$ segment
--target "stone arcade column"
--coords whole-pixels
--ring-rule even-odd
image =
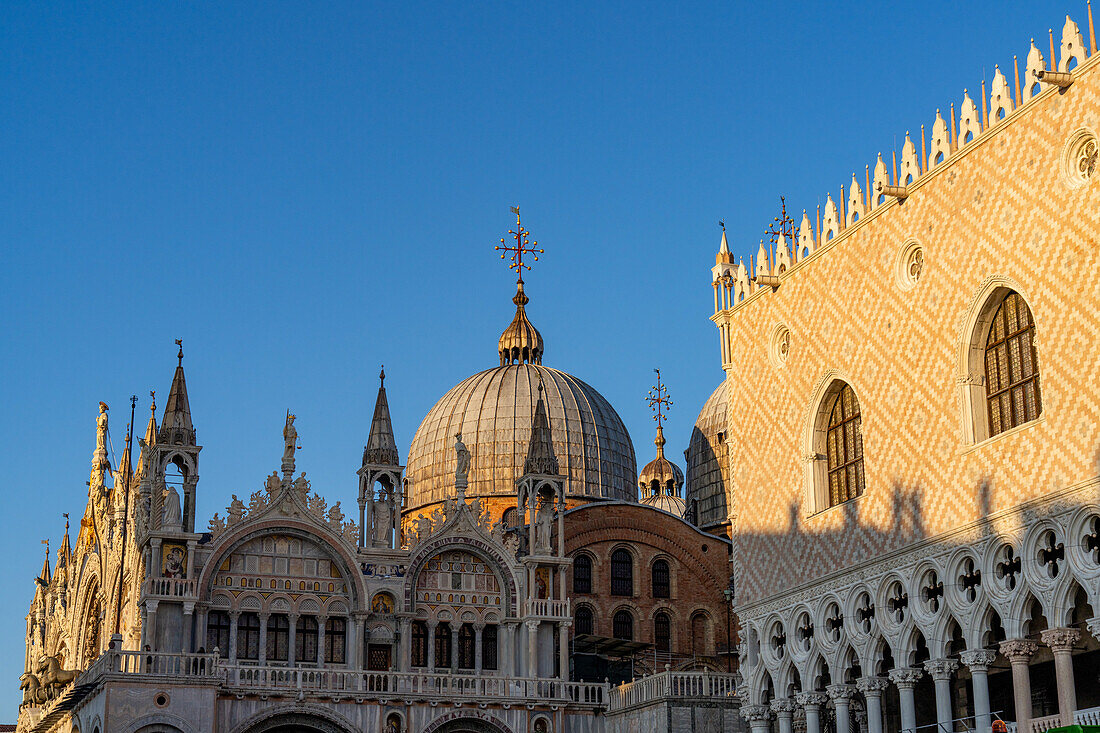
[[[828,701],[828,697],[824,693],[816,692],[801,692],[796,695],[796,700],[804,709],[806,721],[806,729],[807,733],[821,733],[820,715],[821,707]]]
[[[857,682],[857,689],[865,696],[867,711],[868,733],[883,733],[883,720],[882,695],[889,685],[888,679],[881,677],[874,676],[861,678]]]
[[[937,720],[939,727],[939,731],[953,731],[953,714],[950,693],[951,680],[954,673],[958,668],[959,663],[953,659],[942,658],[924,662],[924,667],[934,681],[937,713]]]
[[[156,651],[156,618],[159,601],[153,600],[147,600],[145,603],[145,622],[142,627],[143,647],[148,645],[151,650]]]
[[[566,620],[559,623],[559,667],[561,679],[567,681],[571,679],[569,663],[570,663],[569,646],[569,630],[572,624],[571,620]]]
[[[836,733],[850,733],[851,727],[850,702],[856,691],[854,686],[846,684],[834,684],[827,687],[828,696],[833,700],[836,719]]]
[[[192,642],[193,638],[193,624],[195,603],[186,601],[183,605],[183,625],[181,641],[181,651],[187,653],[193,650]]]
[[[235,664],[237,660],[238,622],[240,614],[240,610],[229,610],[230,623],[229,648],[225,654],[231,664]]]
[[[428,626],[427,649],[427,669],[430,674],[435,671],[435,634],[438,622],[434,620],[430,620],[427,625]]]
[[[1060,719],[1061,726],[1074,725],[1074,715],[1077,707],[1071,653],[1080,636],[1080,631],[1070,628],[1054,628],[1041,632],[1041,640],[1049,646],[1054,656]]]
[[[362,668],[360,661],[360,651],[363,647],[361,629],[362,625],[361,620],[358,615],[352,615],[346,620],[347,635],[346,639],[345,660],[346,664],[349,669],[357,670]]]
[[[451,646],[450,665],[449,669],[452,674],[457,674],[459,667],[459,643],[462,625],[459,621],[452,621],[451,628],[450,642]]]
[[[200,606],[196,608],[195,625],[195,633],[197,637],[193,640],[193,644],[192,648],[196,651],[200,648],[205,649],[207,653],[213,653],[213,648],[206,649],[208,632],[207,628],[208,624],[208,609]]]
[[[975,714],[975,727],[976,733],[989,733],[991,729],[991,720],[987,673],[989,666],[996,660],[996,653],[986,649],[975,649],[962,652],[960,656],[961,662],[969,668],[972,680],[972,686]]]
[[[778,722],[778,733],[792,733],[793,729],[793,715],[797,707],[796,703],[792,700],[788,698],[780,698],[772,701],[770,706]]]
[[[411,628],[412,620],[408,617],[401,617],[398,622],[399,626],[400,639],[396,649],[398,665],[397,663],[397,670],[401,672],[409,672],[411,669],[411,659],[412,645]]]
[[[923,674],[923,670],[916,668],[897,668],[889,671],[888,675],[890,680],[896,685],[899,691],[899,702],[901,721],[901,730],[913,733],[916,729],[915,701],[914,692],[916,686]]]
[[[518,621],[506,621],[503,625],[506,637],[505,646],[508,655],[505,663],[504,672],[507,676],[516,677],[520,676],[519,662],[518,637]]]
[[[1029,731],[1032,714],[1032,702],[1030,681],[1029,662],[1032,655],[1037,651],[1038,645],[1033,641],[1026,639],[1010,639],[1000,643],[1000,651],[1009,661],[1011,666],[1013,682],[1013,693],[1017,730],[1024,732]]]
[[[772,713],[770,708],[765,705],[751,705],[742,707],[740,710],[741,717],[748,723],[752,733],[769,733],[770,729],[770,720]]]

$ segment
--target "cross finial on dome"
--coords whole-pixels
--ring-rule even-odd
[[[530,265],[523,262],[523,254],[532,254],[535,261],[544,250],[536,247],[537,242],[528,242],[528,232],[520,224],[519,208],[514,206],[511,210],[517,217],[516,229],[508,231],[515,239],[515,245],[506,244],[506,240],[502,237],[500,246],[496,246],[494,250],[502,252],[501,258],[505,259],[507,253],[512,253],[509,269],[517,271],[517,290],[512,300],[516,307],[515,318],[498,340],[498,352],[501,366],[517,363],[541,364],[544,345],[541,335],[526,316],[525,307],[529,300],[524,291],[524,282],[521,274],[525,268],[530,270]]]
[[[495,251],[501,251],[501,259],[506,259],[506,253],[511,253],[511,263],[508,268],[517,271],[517,282],[522,283],[522,273],[524,269],[531,270],[530,265],[523,262],[523,254],[531,254],[535,262],[538,260],[538,254],[544,253],[543,249],[536,247],[538,241],[532,242],[528,241],[529,232],[522,227],[519,206],[514,206],[510,209],[516,216],[516,229],[508,232],[515,241],[515,245],[507,244],[505,238],[500,238],[501,245],[494,247]]]

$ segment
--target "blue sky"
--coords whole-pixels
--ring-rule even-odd
[[[784,195],[792,209],[813,208],[852,176],[970,90],[1026,53],[1031,36],[1045,50],[1047,29],[1071,14],[1088,34],[1084,1],[1045,3],[872,3],[839,7],[785,3],[392,3],[290,3],[4,4],[0,11],[0,235],[5,256],[0,275],[0,387],[4,407],[0,433],[6,480],[0,582],[9,591],[0,611],[0,719],[15,719],[26,614],[45,536],[56,549],[65,512],[83,513],[98,400],[111,404],[114,448],[121,451],[130,393],[139,395],[139,427],[148,417],[148,390],[167,398],[178,338],[184,338],[191,404],[200,442],[199,516],[223,510],[233,492],[247,497],[279,463],[284,411],[296,411],[303,448],[298,462],[326,498],[354,505],[356,476],[382,362],[402,458],[421,418],[449,386],[494,363],[496,338],[512,317],[513,278],[491,248],[513,223],[508,206],[521,204],[526,226],[547,252],[527,279],[531,318],[547,339],[546,363],[589,381],[613,403],[632,432],[641,466],[652,454],[653,426],[644,399],[658,365],[675,401],[667,430],[670,457],[680,458],[699,408],[721,378],[709,275],[724,218],[734,250],[748,257]]]

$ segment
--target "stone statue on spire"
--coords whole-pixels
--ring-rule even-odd
[[[298,435],[294,423],[296,416],[292,414],[287,409],[286,420],[283,433],[284,441],[284,453],[282,461],[282,469],[285,475],[289,476],[293,475],[295,468],[295,451],[301,447],[297,445]]]
[[[461,432],[455,435],[456,468],[455,479],[456,487],[461,495],[468,486],[468,477],[470,466],[470,454],[462,439]]]

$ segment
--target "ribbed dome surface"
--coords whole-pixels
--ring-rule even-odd
[[[515,496],[515,481],[523,474],[541,374],[554,451],[562,474],[568,477],[567,495],[636,501],[636,464],[631,437],[614,409],[593,387],[568,374],[545,366],[527,363],[497,367],[469,377],[446,393],[427,414],[414,436],[408,457],[407,473],[410,482],[407,512],[441,501],[454,494],[455,434],[461,432],[472,457],[466,496]]]
[[[726,384],[724,380],[706,401],[695,423],[687,454],[686,500],[689,507],[695,499],[697,512],[696,525],[703,528],[727,521],[727,491],[729,467],[726,460],[727,400]]]
[[[678,517],[683,517],[686,509],[686,505],[683,499],[678,496],[663,493],[655,495],[649,496],[643,498],[640,503],[654,507],[668,512]]]

